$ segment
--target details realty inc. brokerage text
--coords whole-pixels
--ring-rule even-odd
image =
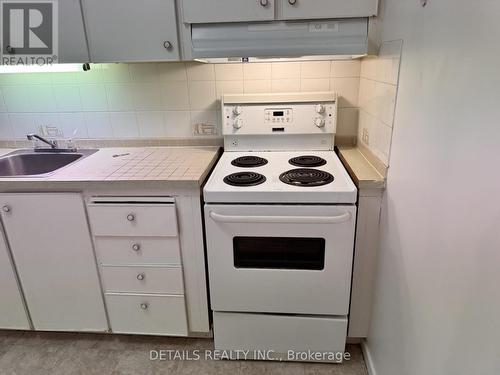
[[[278,353],[272,350],[214,350],[210,349],[202,350],[175,350],[163,349],[161,350],[150,350],[150,360],[155,361],[188,361],[211,360],[245,360],[298,361],[317,361],[340,362],[351,359],[350,353],[346,352],[329,352],[299,351],[289,350],[285,353]]]

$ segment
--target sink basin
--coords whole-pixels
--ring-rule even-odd
[[[78,161],[98,151],[97,149],[83,149],[76,152],[48,152],[28,150],[18,150],[0,157],[0,177],[44,177],[49,175],[60,169]]]

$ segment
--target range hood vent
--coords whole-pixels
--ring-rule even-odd
[[[342,19],[311,21],[287,21],[240,23],[191,24],[192,52],[192,58],[197,59],[259,58],[288,57],[295,58],[303,56],[338,56],[342,58],[362,56],[368,54],[368,18],[356,18],[352,19]]]

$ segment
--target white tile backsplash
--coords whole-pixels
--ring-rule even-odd
[[[113,130],[111,125],[111,121],[109,112],[84,112],[84,118],[85,124],[87,128],[88,135],[90,139],[104,139],[113,138]]]
[[[31,103],[29,99],[31,86],[26,86],[21,85],[17,86],[6,86],[2,87],[5,105],[8,112],[32,112]],[[50,86],[47,87],[50,88]]]
[[[149,138],[164,137],[166,136],[164,118],[164,112],[156,112],[151,111],[147,112],[137,112],[137,120],[139,128],[140,138]]]
[[[245,81],[252,80],[270,80],[272,75],[272,65],[269,63],[254,63],[250,64],[243,64],[243,68],[244,78]]]
[[[114,137],[119,138],[131,139],[132,138],[139,138],[139,131],[137,121],[137,117],[135,112],[110,112],[110,119]]]
[[[215,110],[216,100],[216,90],[215,81],[190,81],[189,84],[189,100],[190,106],[192,110]]]
[[[9,119],[13,133],[14,138],[22,139],[26,139],[26,135],[30,133],[36,132],[36,130],[34,122],[34,118],[33,114],[29,113],[9,113]]]
[[[187,81],[172,81],[165,83],[162,87],[162,91],[163,109],[168,110],[190,110],[190,101]]]
[[[295,92],[299,92],[301,87],[301,84],[300,79],[273,79],[271,82],[271,91],[274,93]]]
[[[214,124],[220,137],[220,99],[222,94],[326,91],[337,88],[343,97],[339,103],[348,109],[339,111],[338,134],[343,135],[356,135],[357,118],[354,114],[358,99],[359,73],[363,67],[358,61],[308,61],[300,62],[205,64],[195,62],[118,64],[92,65],[90,72],[41,74],[0,74],[0,139],[25,139],[27,132],[37,132],[39,122],[52,122],[46,125],[59,126],[66,136],[71,136],[74,129],[79,128],[77,138],[115,138],[132,139],[142,137],[204,137],[193,133],[193,127],[199,123]],[[384,109],[382,119],[388,122],[390,112]]]
[[[358,141],[366,147],[387,166],[389,165],[390,152],[395,109],[396,104],[397,90],[401,52],[402,48],[402,41],[398,40],[396,41],[386,42],[382,44],[378,57],[367,57],[362,60],[360,69],[359,104]],[[369,133],[368,142],[363,141],[363,132]]]
[[[243,64],[216,64],[215,67],[215,79],[218,81],[239,80],[243,80]]]
[[[108,107],[106,91],[104,84],[84,84],[80,86],[80,94],[82,105],[82,109],[85,111],[107,111]]]
[[[64,84],[62,85],[54,85],[53,90],[56,106],[58,112],[67,112],[82,111],[82,104],[80,94],[79,85],[68,85]]]

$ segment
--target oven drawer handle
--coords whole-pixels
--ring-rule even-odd
[[[324,217],[320,216],[319,217],[313,216],[235,216],[223,215],[210,211],[209,215],[214,221],[224,223],[280,223],[313,224],[332,224],[343,223],[351,220],[351,213],[347,212],[337,216]]]

